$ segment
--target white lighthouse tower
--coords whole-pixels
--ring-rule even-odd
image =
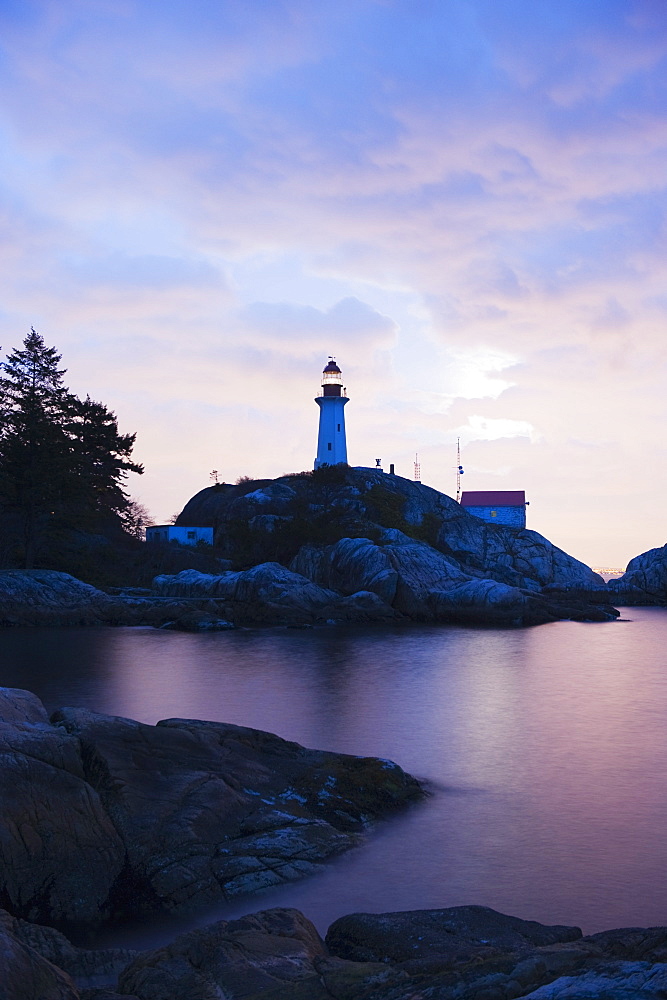
[[[341,370],[331,356],[329,362],[324,368],[322,378],[322,393],[314,399],[320,409],[317,455],[314,466],[315,470],[324,465],[347,464],[347,457],[344,408],[348,400],[343,384]]]

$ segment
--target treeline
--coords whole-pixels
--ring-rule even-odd
[[[137,530],[137,509],[122,486],[128,473],[143,474],[143,467],[131,458],[136,435],[119,433],[116,416],[102,403],[76,397],[64,384],[65,369],[60,368],[61,356],[54,347],[49,347],[33,328],[20,349],[14,350],[0,366],[0,562],[5,566],[60,568],[52,564],[55,550],[74,533],[106,536]]]

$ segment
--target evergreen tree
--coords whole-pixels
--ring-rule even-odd
[[[113,524],[120,528],[130,502],[121,485],[128,472],[142,473],[144,468],[130,459],[136,435],[120,435],[115,415],[105,406],[90,399],[81,400],[69,393],[63,382],[64,369],[59,368],[61,357],[54,348],[46,346],[41,336],[32,328],[21,350],[15,350],[0,367],[0,410],[3,416],[0,431],[0,503],[5,527],[19,544],[26,568],[32,567],[41,550],[60,533],[73,527],[102,532]]]
[[[78,512],[82,524],[90,527],[115,517],[123,521],[123,516],[129,511],[130,499],[120,485],[128,472],[143,474],[143,466],[131,461],[130,457],[136,438],[135,434],[123,435],[119,433],[116,416],[104,404],[94,401],[88,396],[83,401],[71,395],[68,400],[69,419],[67,426],[72,448],[72,468],[75,491],[72,508]]]
[[[48,348],[40,335],[33,328],[24,341],[23,350],[15,350],[1,367],[0,388],[3,421],[0,433],[0,501],[23,545],[26,568],[32,567],[41,540],[61,514],[67,487],[69,444],[64,426],[67,392],[62,380],[65,371],[58,367],[61,357],[54,348]]]

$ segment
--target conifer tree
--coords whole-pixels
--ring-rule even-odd
[[[130,459],[136,435],[119,433],[115,415],[103,404],[89,399],[81,400],[69,392],[63,383],[64,370],[59,367],[61,357],[55,348],[46,346],[42,337],[32,328],[20,350],[14,350],[0,367],[0,503],[4,522],[19,543],[26,568],[32,567],[41,549],[59,533],[72,528],[96,531],[108,529],[113,524],[120,527],[130,502],[121,485],[128,472],[143,473],[143,467]]]
[[[69,416],[67,430],[70,436],[72,449],[72,469],[76,486],[76,497],[74,504],[79,510],[82,523],[91,526],[97,521],[118,517],[122,521],[124,513],[128,510],[131,501],[120,485],[128,472],[143,474],[143,466],[131,461],[130,457],[136,438],[135,434],[123,435],[119,433],[116,416],[104,404],[94,401],[88,395],[84,401],[71,395],[68,400]]]
[[[60,516],[67,489],[66,475],[68,466],[69,445],[64,426],[64,410],[67,394],[62,378],[65,372],[58,367],[61,357],[54,348],[48,348],[39,334],[32,328],[21,349],[13,351],[3,365],[0,380],[0,395],[2,410],[2,426],[0,430],[0,498],[4,509],[22,540],[26,567],[32,567],[40,541]]]

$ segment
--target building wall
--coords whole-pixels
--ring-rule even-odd
[[[183,545],[195,545],[201,542],[213,545],[213,527],[176,526],[172,525],[159,525],[146,528],[146,542],[176,542]]]
[[[348,401],[348,397],[317,397],[315,401],[320,408],[317,455],[314,465],[315,470],[324,464],[333,465],[341,463],[347,464],[347,457],[344,406]]]
[[[526,524],[526,514],[524,506],[466,506],[464,509],[469,513],[484,520],[485,522],[520,528],[525,528]]]

